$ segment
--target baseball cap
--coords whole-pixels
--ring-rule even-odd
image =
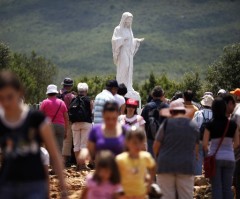
[[[55,93],[57,94],[58,93],[57,86],[53,84],[49,84],[51,85],[48,85],[46,94]]]
[[[115,80],[109,80],[108,82],[107,80],[106,87],[113,88],[118,88],[119,86],[118,87],[118,82]]]
[[[137,108],[138,104],[138,101],[133,99],[129,98],[126,103],[127,106],[136,106]]]
[[[214,98],[210,95],[205,95],[201,101],[201,105],[208,107],[211,107],[214,100]]]
[[[62,83],[62,85],[67,86],[73,86],[73,80],[70,78],[66,77]]]
[[[230,93],[236,96],[239,96],[240,98],[240,88],[235,89],[234,91],[230,91]]]
[[[222,94],[226,94],[227,93],[226,90],[222,89],[220,89],[217,94],[218,95]]]

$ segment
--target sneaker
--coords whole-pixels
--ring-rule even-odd
[[[91,170],[88,166],[84,164],[85,165],[77,165],[76,170],[77,171],[90,171]]]
[[[86,166],[92,170],[96,169],[95,168],[95,163],[93,162],[91,162]]]

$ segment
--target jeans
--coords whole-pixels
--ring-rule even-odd
[[[198,160],[195,159],[195,166],[194,175],[202,175],[202,171],[203,167],[202,169],[204,156],[203,148],[202,144],[199,144],[199,147]]]
[[[3,199],[47,199],[48,197],[48,191],[47,182],[45,181],[40,181],[38,182],[20,183],[6,183],[0,186],[0,198]]]
[[[147,140],[147,150],[152,156],[153,157],[154,157],[153,146],[154,140],[148,139]]]
[[[233,193],[231,189],[232,183],[233,173],[234,175],[235,162],[233,161],[220,160],[216,160],[216,173],[215,177],[211,178],[212,192],[212,199],[233,199]]]
[[[163,195],[161,199],[176,199],[176,194],[177,192],[178,199],[193,199],[194,180],[194,176],[193,175],[189,175],[175,174],[165,173],[167,174],[157,174],[157,182],[160,187],[162,190]]]
[[[240,161],[239,159],[236,163],[235,171],[234,176],[234,184],[236,191],[236,199],[240,199]]]

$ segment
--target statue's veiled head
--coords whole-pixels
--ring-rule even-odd
[[[121,23],[120,21],[120,25],[123,29],[123,27],[130,28],[131,28],[132,23],[133,19],[133,15],[129,12],[126,12],[122,14]]]

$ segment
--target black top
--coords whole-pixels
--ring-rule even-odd
[[[217,119],[213,119],[206,125],[206,129],[208,129],[210,133],[210,138],[213,139],[221,138],[223,135],[227,125],[228,120],[226,116],[225,118]],[[225,137],[233,138],[235,134],[237,127],[237,125],[232,119],[229,124],[229,127],[227,133]]]
[[[46,176],[45,175],[44,167],[41,159],[40,148],[41,142],[42,142],[39,129],[45,120],[45,116],[41,113],[36,111],[27,111],[26,116],[18,126],[14,127],[10,127],[10,125],[7,125],[3,118],[0,118],[0,146],[2,150],[3,156],[3,162],[2,166],[0,170],[0,183],[13,182],[29,182],[45,180]]]

